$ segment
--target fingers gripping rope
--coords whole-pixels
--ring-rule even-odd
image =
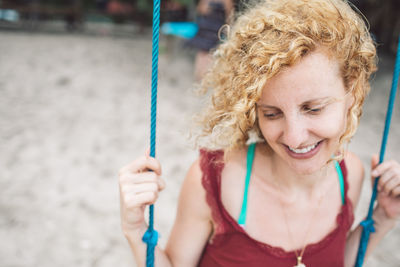
[[[370,233],[375,232],[374,223],[372,216],[374,204],[377,194],[377,185],[380,177],[375,179],[375,180],[367,218],[360,224],[363,228],[360,241],[356,262],[355,267],[361,267],[363,264],[366,251],[369,239]],[[379,163],[383,162],[386,146],[390,125],[393,107],[400,73],[400,36],[399,36],[397,52],[393,77],[388,107],[387,111],[384,131],[381,146]]]
[[[160,13],[160,0],[153,0],[153,19],[152,46],[152,69],[151,92],[151,119],[150,142],[150,156],[155,157],[156,129],[156,121],[157,99],[157,85],[158,73],[159,35]],[[154,210],[153,205],[150,205],[149,210],[149,225],[148,229],[144,235],[142,239],[147,245],[146,264],[147,267],[154,267],[154,251],[157,244],[158,238],[158,233],[154,229],[153,219],[154,215]]]

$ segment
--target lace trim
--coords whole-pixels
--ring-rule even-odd
[[[241,233],[262,249],[277,257],[285,258],[292,257],[295,255],[294,251],[287,251],[280,247],[272,246],[257,240],[247,234],[244,228],[240,226],[232,216],[228,212],[223,205],[221,200],[220,189],[221,174],[224,164],[222,161],[223,155],[223,151],[212,151],[200,150],[201,155],[200,166],[203,173],[202,184],[206,191],[206,200],[211,209],[215,229],[210,244],[213,240],[223,238],[224,235],[229,234],[228,229],[229,224],[235,232]],[[306,255],[313,254],[321,250],[331,243],[333,239],[337,236],[340,231],[345,231],[345,235],[350,228],[354,220],[353,205],[347,194],[348,190],[347,169],[343,160],[340,164],[342,170],[344,179],[345,195],[346,203],[342,207],[336,218],[336,227],[321,240],[318,242],[307,245],[304,256]]]
[[[201,149],[200,152],[200,166],[202,173],[202,185],[206,192],[206,200],[211,210],[212,220],[213,218],[214,231],[212,236],[210,239],[210,243],[212,243],[214,237],[225,232],[225,223],[222,215],[221,208],[219,200],[215,196],[220,196],[220,177],[224,164],[222,160],[223,158],[223,151],[208,151]]]

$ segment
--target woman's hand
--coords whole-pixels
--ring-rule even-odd
[[[145,206],[155,203],[158,197],[158,194],[166,185],[160,177],[161,173],[161,167],[159,161],[149,156],[147,151],[145,156],[140,157],[129,164],[120,169],[119,174],[120,203],[121,207],[121,218],[122,230],[126,236],[136,234],[141,236],[147,228],[144,217]]]
[[[377,199],[379,207],[383,209],[385,214],[387,218],[391,220],[399,218],[400,214],[400,164],[396,161],[393,160],[385,161],[378,165],[379,160],[377,155],[374,155],[371,161],[371,173],[373,180],[380,176],[377,188],[378,192]]]

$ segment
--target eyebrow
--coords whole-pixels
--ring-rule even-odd
[[[300,106],[306,105],[315,104],[327,105],[339,100],[340,99],[338,99],[334,97],[323,97],[321,98],[317,98],[305,101]],[[269,105],[263,104],[257,104],[258,107],[265,108],[277,108],[277,107]]]

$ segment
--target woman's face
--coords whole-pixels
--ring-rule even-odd
[[[284,161],[291,169],[300,174],[310,174],[321,169],[338,149],[339,139],[345,130],[347,113],[352,101],[350,94],[346,95],[345,89],[339,69],[339,62],[329,58],[323,51],[318,50],[308,55],[295,65],[284,70],[268,81],[263,90],[261,98],[257,103],[257,112],[260,129],[266,141],[280,159]]]

